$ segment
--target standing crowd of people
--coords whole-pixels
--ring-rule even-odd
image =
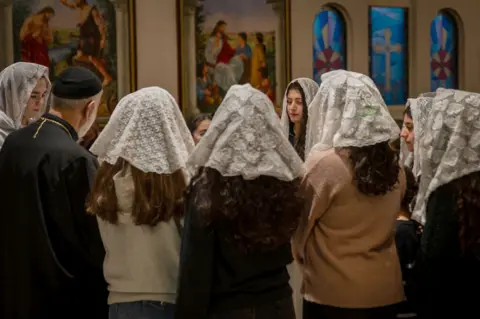
[[[22,61],[5,68],[0,75],[0,319],[74,318],[146,319],[301,319],[479,318],[480,291],[480,94],[444,88],[407,100],[403,129],[398,127],[375,84],[367,75],[341,70],[324,73],[320,86],[308,77],[295,79],[286,88],[280,120],[269,97],[249,84],[232,86],[213,116],[199,113],[187,124],[174,98],[160,87],[143,88],[122,98],[105,127],[100,132],[94,125],[102,91],[102,81],[87,68],[69,67],[50,84],[47,67]]]

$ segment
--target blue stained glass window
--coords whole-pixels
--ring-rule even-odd
[[[369,15],[370,21],[369,27],[370,45],[370,75],[373,80],[379,89],[387,105],[400,105],[405,104],[408,94],[408,53],[407,46],[408,42],[407,15],[407,9],[396,7],[370,7],[370,11]]]
[[[346,65],[346,34],[345,21],[341,13],[333,8],[326,8],[316,15],[313,25],[313,75],[316,82],[320,84],[320,78],[322,74],[333,70],[341,69],[345,69]]]
[[[430,30],[431,46],[431,60],[430,64],[431,74],[431,90],[434,91],[439,87],[455,89],[458,88],[458,47],[457,49],[458,37],[456,22],[452,15],[447,12],[440,12],[434,19],[431,24]]]

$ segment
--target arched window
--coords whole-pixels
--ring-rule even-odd
[[[326,7],[316,15],[313,25],[313,75],[316,82],[320,83],[321,74],[334,70],[346,68],[346,26],[344,17],[339,11],[332,7]]]
[[[438,14],[432,21],[430,29],[431,47],[430,51],[431,57],[430,65],[431,75],[431,90],[433,91],[441,87],[443,88],[458,89],[458,28],[456,20],[452,14],[446,10],[442,10]]]
[[[387,105],[401,105],[405,104],[408,94],[408,24],[407,9],[399,7],[369,7],[369,38],[370,75],[380,91]]]

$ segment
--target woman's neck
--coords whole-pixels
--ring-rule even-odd
[[[294,125],[294,129],[293,129],[295,137],[299,138],[298,137],[300,136],[301,132],[301,123],[295,123]]]
[[[409,214],[402,209],[399,214],[397,218],[397,220],[410,220],[409,215]]]

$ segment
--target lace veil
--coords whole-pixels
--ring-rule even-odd
[[[164,89],[157,87],[149,87],[137,91],[126,96],[118,103],[109,121],[91,148],[91,152],[98,156],[99,160],[113,165],[117,162],[118,158],[122,158],[143,172],[150,172],[160,174],[169,174],[181,169],[185,169],[188,157],[194,147],[194,143],[180,110],[173,97]]]
[[[480,170],[480,94],[454,90],[441,90],[434,99],[425,129],[424,135],[419,144],[421,154],[421,180],[415,209],[411,217],[424,225],[426,221],[426,207],[430,195],[438,188],[454,180]]]
[[[305,96],[305,103],[308,107],[312,101],[319,87],[317,83],[311,79],[307,78],[297,78],[289,83],[288,87],[291,83],[298,82],[302,88]],[[286,90],[283,101],[281,120],[282,129],[285,134],[288,138],[289,135],[290,121],[287,112],[287,98],[288,90]],[[306,112],[308,110],[303,110]]]
[[[22,119],[24,113],[29,99],[34,88],[42,77],[46,79],[48,87],[47,97],[49,96],[51,86],[49,79],[49,71],[47,67],[33,63],[19,62],[6,67],[0,74],[0,148],[8,135],[21,127]],[[45,103],[39,115],[43,114],[46,111],[48,98],[45,99]]]
[[[291,181],[303,175],[303,163],[280,128],[280,122],[272,104],[266,95],[248,85],[235,85],[230,88],[224,100],[216,111],[209,129],[200,141],[188,161],[191,174],[195,175],[200,167],[209,167],[219,171],[222,176],[241,176],[245,179],[250,180],[262,176],[269,176],[286,181]]]
[[[309,120],[307,124],[306,149],[306,154],[315,149],[325,149],[333,147],[361,147],[373,145],[378,143],[396,139],[399,137],[400,130],[397,124],[390,114],[378,90],[371,79],[362,74],[340,70],[327,73],[323,76],[321,85],[309,109]]]

